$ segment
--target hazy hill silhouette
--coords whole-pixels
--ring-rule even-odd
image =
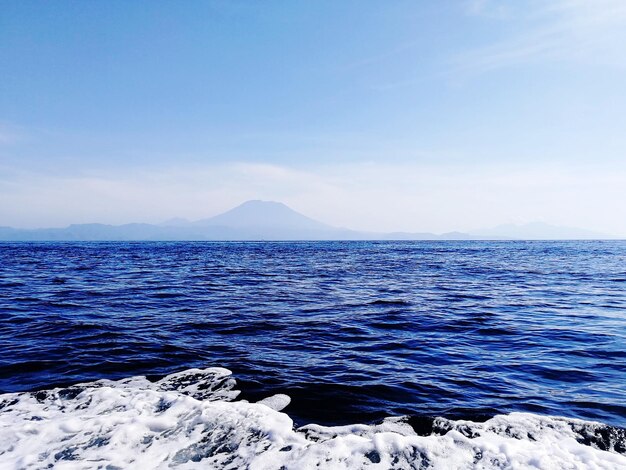
[[[210,218],[200,220],[192,224],[195,226],[220,226],[240,228],[267,228],[289,230],[293,230],[334,231],[338,229],[329,225],[321,223],[295,211],[282,203],[272,201],[250,200],[226,212]]]
[[[252,200],[216,216],[195,221],[178,218],[171,219],[160,224],[135,223],[122,225],[90,224],[74,224],[64,228],[18,229],[7,227],[0,227],[0,240],[11,241],[42,241],[46,240],[89,241],[172,240],[436,240],[498,239],[609,238],[602,235],[576,229],[570,229],[539,224],[524,227],[510,226],[502,226],[489,230],[474,233],[450,232],[442,234],[401,232],[387,233],[363,232],[334,227],[312,219],[279,202]]]

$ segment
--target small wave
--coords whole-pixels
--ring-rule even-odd
[[[5,288],[22,287],[26,284],[25,283],[17,281],[0,281],[0,287]]]
[[[413,304],[410,301],[402,299],[377,299],[367,303],[367,305],[391,306],[409,306]]]
[[[396,417],[386,419],[379,423],[329,427],[311,424],[296,429],[290,417],[279,410],[290,404],[288,395],[276,395],[254,403],[238,400],[235,380],[225,368],[187,370],[152,382],[143,377],[133,377],[117,381],[105,380],[45,391],[0,395],[0,461],[8,468],[32,469],[49,467],[94,468],[249,468],[253,469],[364,468],[380,469],[521,468],[572,469],[581,468],[626,469],[626,430],[592,422],[522,413],[495,416],[482,422],[441,418]]]
[[[157,292],[153,294],[152,293],[151,297],[159,299],[166,299],[173,298],[184,297],[184,294],[179,292]]]

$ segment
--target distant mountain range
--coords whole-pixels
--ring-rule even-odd
[[[522,225],[508,224],[500,225],[488,230],[480,230],[472,232],[474,235],[490,237],[498,237],[520,239],[527,239],[531,240],[536,239],[605,239],[616,238],[604,234],[588,230],[577,228],[555,226],[539,222],[535,222]]]
[[[92,224],[76,224],[63,228],[19,229],[8,227],[0,227],[0,241],[119,241],[146,240],[341,240],[461,240],[484,239],[600,239],[613,237],[580,229],[557,227],[540,223],[521,225],[502,225],[492,229],[468,233],[454,232],[440,234],[399,232],[387,233],[363,232],[334,227],[317,221],[299,213],[279,202],[253,200],[244,203],[222,214],[210,218],[194,221],[178,218],[169,220],[157,225],[138,223],[120,225]]]

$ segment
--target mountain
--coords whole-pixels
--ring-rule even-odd
[[[333,231],[338,229],[314,220],[295,211],[282,203],[270,201],[250,200],[226,212],[208,219],[202,219],[192,224],[195,226],[220,226],[249,229],[254,228],[293,230],[303,231],[307,230],[320,231]]]
[[[451,232],[442,234],[397,232],[391,233],[362,232],[330,226],[299,213],[279,202],[253,200],[244,203],[228,211],[210,218],[194,221],[177,218],[169,220],[157,225],[136,223],[122,225],[90,224],[75,224],[64,228],[32,229],[18,229],[7,227],[0,227],[0,240],[9,241],[81,241],[180,240],[360,240],[462,240],[485,239],[572,239],[611,238],[604,235],[584,230],[558,227],[538,223],[521,226],[511,225],[502,225],[491,229],[469,233]]]
[[[540,222],[534,222],[521,225],[511,224],[504,224],[488,229],[471,232],[472,235],[490,238],[489,237],[513,239],[538,240],[579,239],[606,239],[615,238],[606,234],[578,228],[556,226]]]
[[[251,240],[295,240],[306,239],[313,240],[336,239],[347,239],[362,238],[358,232],[338,228],[316,221],[297,212],[280,202],[253,200],[244,203],[226,212],[210,218],[197,221],[192,223],[192,227],[217,230],[221,228],[235,231],[239,238]]]

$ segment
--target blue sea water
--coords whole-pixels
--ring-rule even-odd
[[[262,242],[252,243],[158,242],[102,243],[0,243],[0,393],[37,390],[106,378],[117,379],[141,374],[156,377],[191,368],[224,367],[232,370],[244,398],[253,400],[276,393],[287,393],[292,400],[286,411],[299,424],[314,422],[328,425],[374,421],[389,415],[439,416],[480,420],[501,413],[521,411],[599,421],[618,426],[626,426],[626,241],[449,241],[441,242]]]

